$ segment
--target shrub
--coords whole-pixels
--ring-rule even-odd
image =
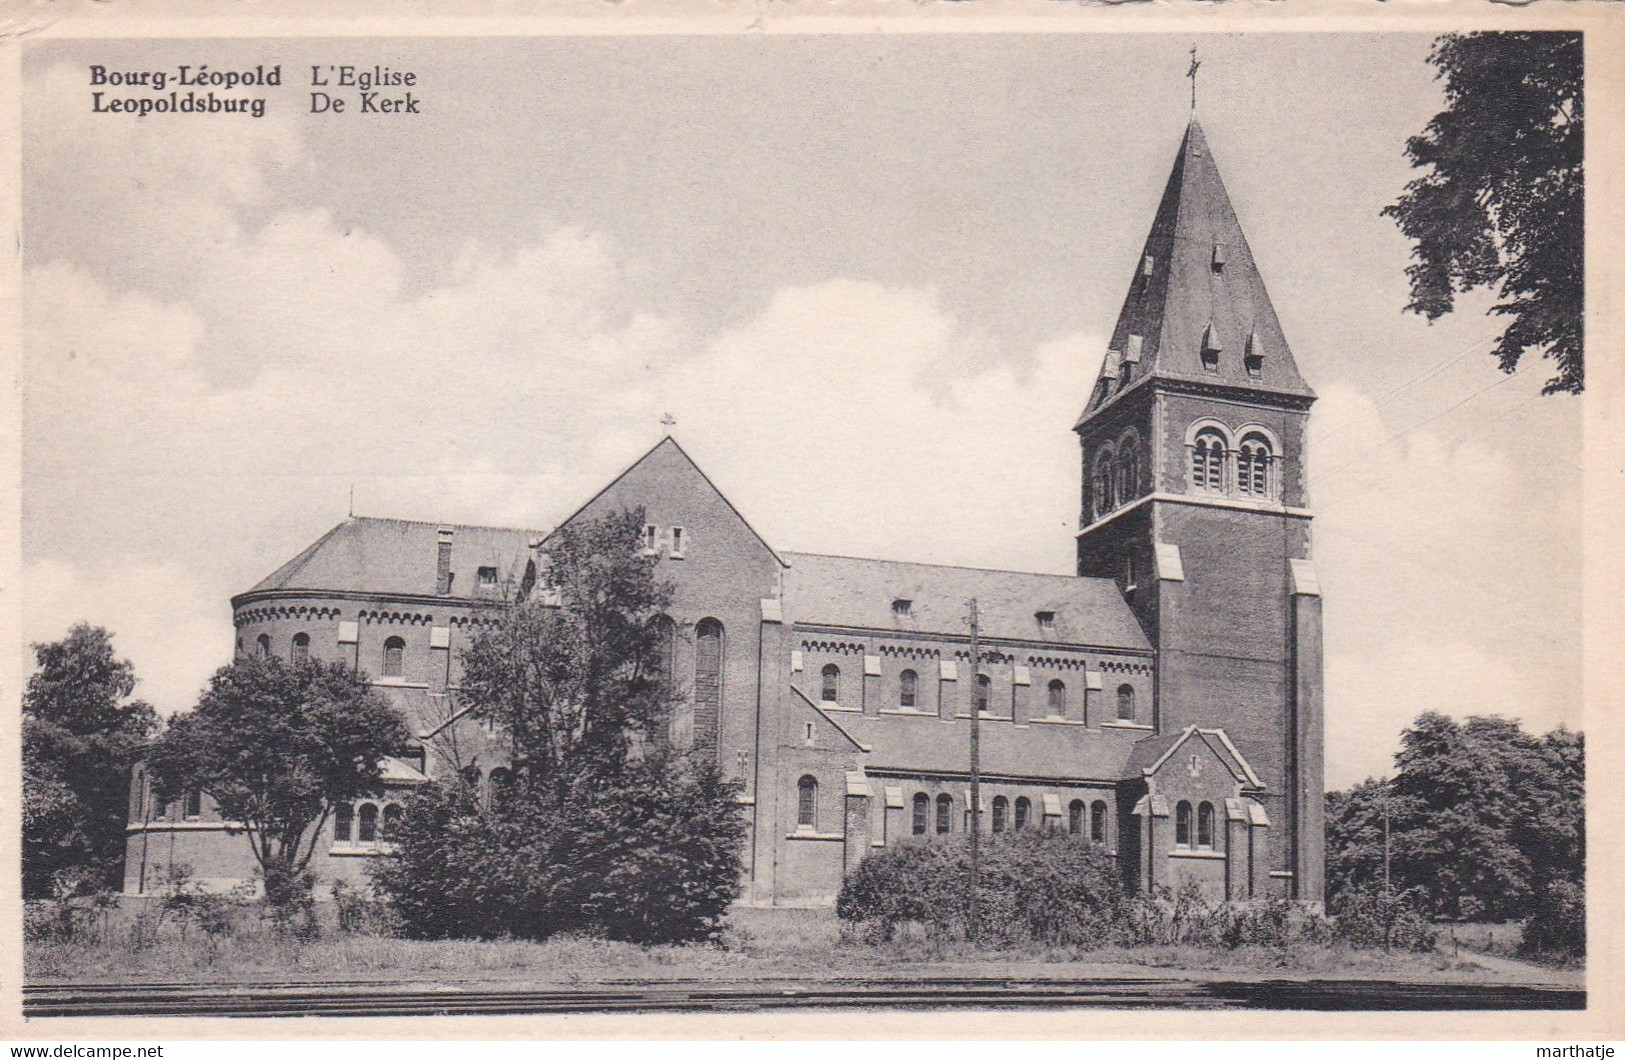
[[[1519,949],[1521,955],[1540,959],[1565,961],[1584,957],[1586,949],[1586,917],[1584,888],[1576,882],[1558,879],[1538,888],[1533,900],[1531,914],[1524,924]]]
[[[1093,946],[1115,940],[1125,899],[1116,863],[1099,847],[1070,834],[1051,830],[1023,830],[985,838],[978,892],[978,942],[989,944],[1032,942],[1053,945]],[[969,881],[968,836],[906,844],[868,854],[846,879],[837,900],[837,916],[861,937],[873,941],[890,940],[903,925],[918,925],[933,939],[963,938],[966,934]]]
[[[481,810],[474,792],[462,784],[424,784],[404,803],[402,816],[391,836],[393,852],[372,860],[369,869],[375,888],[400,918],[402,932],[416,938],[489,938],[501,935],[509,912],[502,896],[515,888],[502,874],[511,867],[511,858],[497,838],[497,822]]]
[[[394,851],[372,866],[374,884],[399,917],[403,933],[424,938],[519,936],[539,939],[566,932],[646,943],[693,941],[713,937],[739,889],[746,824],[736,801],[737,785],[723,780],[713,766],[693,765],[658,755],[589,787],[583,786],[558,815],[520,797],[497,810],[481,807],[473,792],[459,784],[426,786],[406,804],[394,837]]]
[[[533,852],[546,853],[535,879],[544,885],[527,896],[545,935],[561,929],[581,931],[631,943],[689,942],[716,937],[729,906],[739,893],[746,822],[736,802],[738,785],[725,781],[714,767],[681,765],[655,760],[632,770],[623,781],[590,794],[548,830],[544,841],[527,844]]]
[[[388,902],[380,896],[349,885],[342,880],[335,880],[331,887],[337,924],[341,933],[382,937],[397,934],[399,927],[399,920]]]
[[[1379,885],[1368,884],[1345,889],[1339,896],[1334,917],[1334,936],[1356,947],[1423,952],[1434,950],[1438,931],[1428,920],[1429,898],[1426,891],[1419,887],[1402,890],[1386,890]]]

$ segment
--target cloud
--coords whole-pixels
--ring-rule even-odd
[[[1398,733],[1426,709],[1457,716],[1497,713],[1522,719],[1535,731],[1579,723],[1580,685],[1578,496],[1572,476],[1519,466],[1493,444],[1495,420],[1481,408],[1455,420],[1444,418],[1411,431],[1388,424],[1372,400],[1344,385],[1324,386],[1312,420],[1310,478],[1315,510],[1314,555],[1325,593],[1328,783],[1336,788],[1391,769]]]
[[[668,392],[681,438],[767,536],[784,547],[1051,571],[1068,570],[1077,511],[1078,447],[1068,432],[1105,347],[1103,339],[1071,334],[1029,351],[1003,351],[968,333],[932,292],[837,278],[817,285],[780,289],[756,319],[717,338],[692,365],[682,365]]]
[[[233,628],[228,605],[185,564],[110,563],[81,566],[54,560],[29,562],[22,573],[26,607],[23,635],[30,644],[60,639],[74,623],[84,621],[113,631],[115,652],[134,663],[138,683],[135,695],[167,710],[193,704],[214,670],[231,659]]]

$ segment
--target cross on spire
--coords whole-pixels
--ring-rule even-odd
[[[665,434],[669,436],[671,433],[671,428],[675,426],[677,421],[669,412],[661,414],[660,423],[665,429]]]
[[[1190,64],[1186,76],[1191,80],[1191,109],[1193,113],[1196,108],[1196,80],[1198,70],[1201,64],[1197,56],[1197,47],[1193,44],[1190,53]]]

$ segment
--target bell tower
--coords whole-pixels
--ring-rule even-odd
[[[1154,726],[1163,735],[1191,726],[1223,729],[1258,772],[1265,789],[1256,796],[1270,817],[1270,878],[1273,892],[1316,903],[1323,893],[1323,711],[1320,595],[1313,566],[1303,439],[1313,395],[1295,364],[1201,128],[1193,117],[1181,144],[1085,411],[1074,428],[1081,444],[1083,489],[1077,547],[1079,575],[1115,578],[1157,649]]]

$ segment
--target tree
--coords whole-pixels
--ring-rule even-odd
[[[548,567],[540,576],[542,590],[506,606],[495,625],[484,630],[463,653],[462,694],[476,715],[494,723],[510,738],[515,786],[528,797],[563,806],[579,784],[610,778],[625,767],[633,751],[663,734],[672,706],[671,694],[661,681],[659,634],[653,621],[671,605],[671,587],[655,578],[656,557],[643,548],[642,508],[564,526],[549,542]]]
[[[1460,919],[1520,919],[1538,907],[1555,884],[1584,887],[1584,744],[1581,735],[1561,727],[1539,738],[1524,731],[1518,722],[1496,717],[1470,717],[1460,724],[1439,713],[1422,713],[1403,734],[1394,777],[1388,781],[1371,780],[1327,797],[1327,893],[1335,909],[1343,896],[1416,890],[1426,894],[1433,914]],[[1390,834],[1391,874],[1386,882],[1383,875],[1383,815],[1386,807]]]
[[[23,758],[24,772],[23,869],[25,898],[48,896],[67,873],[91,886],[118,887],[122,871],[131,769],[143,744],[156,726],[156,714],[146,703],[132,699],[136,683],[132,664],[116,656],[108,630],[79,623],[61,641],[33,644],[37,668],[28,681],[23,702]]]
[[[371,865],[374,880],[412,934],[429,938],[507,934],[538,938],[569,930],[640,942],[689,941],[712,935],[739,888],[745,823],[737,802],[738,784],[723,779],[713,760],[687,754],[665,741],[674,697],[662,678],[659,618],[670,605],[671,587],[656,578],[657,560],[643,548],[644,513],[636,509],[567,525],[550,538],[547,569],[538,573],[528,595],[508,604],[463,653],[462,695],[474,716],[490,720],[508,739],[512,781],[484,803],[460,776],[425,787],[407,802],[390,854]]]
[[[216,802],[224,819],[241,824],[264,877],[268,902],[280,906],[309,892],[308,866],[327,820],[338,805],[381,793],[381,760],[405,747],[409,733],[395,710],[360,676],[342,664],[313,661],[291,666],[273,657],[243,657],[215,672],[195,711],[176,717],[153,746],[147,758],[161,798],[172,798],[187,790],[201,790]]]
[[[1398,201],[1383,210],[1414,243],[1409,310],[1434,320],[1453,309],[1455,295],[1483,287],[1495,290],[1502,299],[1491,312],[1511,318],[1493,351],[1503,372],[1514,372],[1525,350],[1540,350],[1556,363],[1556,373],[1544,386],[1543,393],[1583,391],[1584,173],[1583,43],[1579,33],[1484,32],[1441,36],[1428,58],[1445,82],[1446,106],[1405,149],[1413,165],[1427,172],[1408,184]]]

